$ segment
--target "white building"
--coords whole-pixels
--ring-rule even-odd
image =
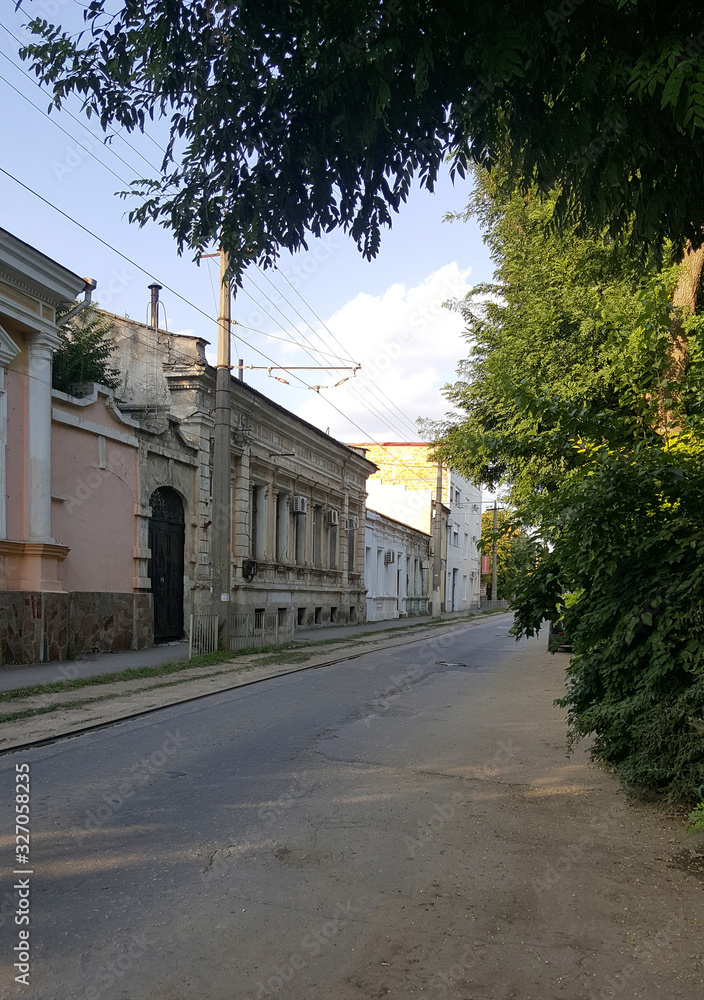
[[[431,535],[430,572],[433,568],[434,540],[432,531],[439,470],[441,475],[441,491],[440,574],[439,585],[441,606],[443,611],[463,611],[477,606],[480,599],[480,553],[478,547],[481,530],[481,491],[453,469],[444,466],[440,469],[428,457],[431,446],[426,443],[385,442],[381,443],[360,443],[353,446],[364,450],[365,456],[376,464],[379,470],[367,480],[367,508]]]
[[[429,601],[428,588],[428,575],[430,552],[430,536],[425,533],[368,508],[365,513],[365,561],[366,615],[367,622],[428,614]]]

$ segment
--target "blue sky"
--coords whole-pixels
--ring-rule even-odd
[[[462,211],[470,193],[466,182],[453,185],[445,174],[432,195],[416,188],[384,237],[378,258],[365,262],[352,242],[341,231],[311,242],[307,254],[283,255],[277,271],[250,273],[233,306],[233,316],[241,325],[235,353],[249,364],[297,365],[359,361],[364,369],[351,381],[333,389],[334,383],[349,373],[330,371],[299,372],[307,384],[324,386],[318,394],[284,373],[288,386],[269,378],[266,372],[247,372],[246,379],[285,406],[342,439],[412,440],[416,416],[441,417],[447,408],[440,391],[466,350],[460,317],[443,308],[442,303],[491,278],[492,264],[475,223],[443,223],[444,213]],[[90,231],[85,232],[0,173],[0,225],[81,275],[98,279],[98,302],[110,311],[144,321],[149,299],[147,270],[166,286],[162,294],[169,330],[195,333],[215,342],[217,265],[178,256],[170,233],[152,224],[140,230],[125,218],[130,205],[113,194],[133,178],[153,175],[146,161],[158,164],[165,131],[157,125],[151,138],[138,134],[117,138],[106,148],[98,122],[85,120],[78,102],[70,100],[67,107],[90,131],[62,111],[45,115],[50,99],[35,86],[17,55],[18,44],[5,27],[22,39],[26,13],[14,11],[14,0],[5,0],[0,22],[0,126],[5,139],[2,166]],[[76,29],[82,22],[82,7],[74,0],[23,0],[24,9]],[[289,341],[306,342],[313,359]],[[251,328],[282,338],[272,340]],[[36,110],[20,94],[40,106]]]

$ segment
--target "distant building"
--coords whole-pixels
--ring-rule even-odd
[[[473,485],[453,469],[443,466],[441,470],[441,504],[437,510],[436,498],[439,466],[428,458],[431,447],[428,443],[390,442],[373,443],[355,443],[379,469],[367,482],[367,507],[431,535],[430,588],[432,593],[436,538],[432,526],[436,515],[440,517],[440,531],[436,533],[440,541],[436,598],[439,608],[433,610],[454,611],[468,610],[478,605],[480,598],[480,555],[478,547],[481,529],[481,489]]]
[[[428,614],[429,599],[428,588],[428,577],[430,546],[430,535],[374,511],[367,509],[365,520],[365,558],[366,620],[373,621],[399,618]]]

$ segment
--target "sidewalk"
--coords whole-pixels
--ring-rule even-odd
[[[54,683],[79,678],[91,677],[145,667],[156,667],[167,663],[182,662],[188,659],[188,641],[179,641],[159,645],[144,650],[90,655],[82,659],[36,664],[5,665],[0,668],[0,692],[37,685]],[[438,620],[428,616],[362,623],[337,627],[323,625],[298,631],[294,634],[294,642],[305,643],[350,638],[366,633],[425,625]],[[462,620],[469,612],[448,612],[439,616],[443,620]]]

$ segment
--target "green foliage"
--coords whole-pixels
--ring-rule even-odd
[[[677,271],[636,262],[627,251],[594,233],[579,239],[573,231],[559,235],[546,226],[548,208],[515,196],[503,202],[485,178],[482,195],[493,200],[482,208],[488,240],[497,261],[497,286],[482,290],[492,298],[482,306],[472,299],[462,305],[473,341],[464,379],[448,389],[451,400],[464,407],[467,416],[447,434],[438,454],[465,474],[510,486],[517,518],[535,527],[545,545],[537,564],[519,578],[514,602],[516,635],[535,635],[544,620],[562,617],[573,648],[562,705],[568,709],[571,741],[593,735],[592,755],[614,766],[628,786],[661,791],[674,799],[692,800],[704,780],[704,515],[702,317],[687,319],[689,361],[685,375],[674,377],[666,360],[671,334],[671,295]],[[657,430],[661,402],[678,409],[679,431],[664,438]]]
[[[54,353],[52,383],[54,388],[70,394],[80,394],[83,383],[97,383],[116,390],[122,382],[119,370],[112,367],[110,361],[114,348],[112,336],[113,325],[111,319],[90,304],[58,330],[62,346]]]
[[[516,522],[512,514],[506,510],[499,511],[497,515],[497,530],[495,536],[493,530],[493,510],[487,509],[482,516],[480,549],[484,553],[491,553],[495,538],[497,547],[497,595],[490,594],[490,599],[512,599],[522,576],[535,566],[538,549],[535,539],[530,537],[523,526]],[[482,578],[490,590],[491,572]]]
[[[368,258],[377,254],[382,231],[407,198],[414,178],[431,190],[446,158],[459,178],[474,164],[505,167],[506,190],[534,185],[541,193],[558,190],[553,216],[559,224],[608,225],[612,233],[632,230],[635,244],[701,241],[704,212],[704,49],[700,9],[686,0],[671,0],[664,17],[660,0],[590,0],[562,14],[563,3],[547,8],[543,0],[476,0],[471,4],[409,0],[279,0],[265,4],[242,0],[90,0],[84,11],[87,31],[60,28],[37,16],[28,25],[36,40],[22,50],[41,80],[52,87],[57,105],[75,93],[103,125],[142,130],[158,117],[167,118],[170,140],[159,177],[136,181],[132,189],[143,199],[131,217],[141,224],[156,219],[197,254],[221,236],[238,277],[253,252],[259,263],[270,263],[281,248],[305,248],[307,235],[345,228]]]
[[[691,834],[704,831],[704,803],[699,803],[689,815],[688,818],[688,823],[687,832]]]

